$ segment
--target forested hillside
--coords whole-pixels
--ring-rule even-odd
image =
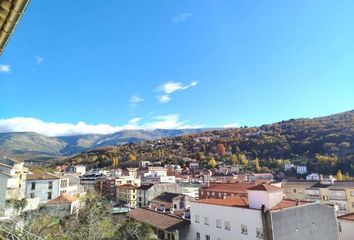
[[[307,164],[310,170],[326,173],[336,173],[339,169],[354,176],[354,111],[342,113],[313,119],[293,119],[259,127],[245,127],[234,129],[217,130],[171,138],[164,138],[157,140],[127,144],[94,150],[80,154],[65,161],[70,164],[85,163],[94,166],[109,166],[113,163],[134,164],[135,161],[143,160],[179,162],[186,158],[194,158],[201,162],[207,163],[210,159],[237,164],[239,163],[248,164],[257,159],[265,171],[283,164],[287,160],[298,163]]]

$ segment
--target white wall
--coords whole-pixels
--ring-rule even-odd
[[[26,198],[30,198],[31,193],[35,194],[34,198],[39,198],[39,204],[43,204],[50,200],[48,200],[48,192],[52,192],[52,196],[51,199],[56,199],[59,195],[59,179],[53,179],[49,180],[27,180],[26,183]],[[31,190],[32,181],[36,183],[35,190]],[[49,188],[49,182],[53,182],[53,186],[51,190]]]
[[[201,240],[205,240],[205,235],[208,234],[212,240],[222,239],[223,240],[231,240],[258,239],[256,236],[256,229],[258,228],[263,229],[262,222],[261,211],[253,209],[221,206],[217,205],[205,204],[195,202],[191,202],[191,220],[190,231],[188,239],[192,240],[196,239],[196,234],[198,231],[201,235]],[[248,234],[246,235],[241,233],[241,225],[247,225]],[[216,222],[217,218],[221,220],[222,228],[216,228]],[[225,221],[230,221],[230,231],[225,230]],[[209,217],[209,225],[204,225],[204,217]],[[199,223],[196,223],[195,220],[196,215],[199,215]]]
[[[342,230],[340,234],[341,240],[353,240],[354,238],[354,221],[343,220],[341,219],[339,220]]]

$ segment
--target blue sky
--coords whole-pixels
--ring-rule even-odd
[[[126,128],[168,128],[258,125],[294,118],[320,116],[354,109],[354,1],[306,0],[281,1],[197,0],[169,0],[89,1],[52,0],[48,1],[32,1],[4,53],[0,58],[0,131],[35,131],[51,135],[62,135],[97,132],[106,133]]]

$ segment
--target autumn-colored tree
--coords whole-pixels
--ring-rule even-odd
[[[245,166],[248,165],[248,160],[245,154],[239,154],[238,157],[239,162],[243,165]]]
[[[341,170],[338,170],[337,175],[336,173],[336,178],[338,181],[342,181],[343,180],[343,176]]]
[[[224,156],[226,154],[226,150],[224,144],[217,144],[217,151],[220,156]]]
[[[239,164],[239,162],[238,158],[236,154],[232,154],[230,157],[230,161],[231,161],[233,165],[235,165]]]
[[[260,173],[261,171],[261,167],[260,167],[258,158],[257,157],[254,161],[254,168],[256,173]]]
[[[112,157],[112,168],[116,169],[117,167],[118,169],[119,163],[119,158],[117,157]]]
[[[129,161],[133,161],[137,160],[137,158],[134,154],[130,153],[128,155],[128,159]]]
[[[217,165],[217,161],[216,160],[212,158],[212,160],[211,158],[208,162],[209,167],[210,165],[210,168],[215,168]]]

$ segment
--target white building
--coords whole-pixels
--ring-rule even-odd
[[[297,166],[296,165],[296,170],[297,174],[307,174],[307,166],[301,165]]]
[[[353,240],[354,236],[354,213],[348,213],[350,214],[343,215],[338,217],[338,222],[340,235],[340,239],[343,240]]]
[[[295,169],[295,165],[290,163],[286,163],[284,166],[284,171],[289,171],[293,169],[294,167]]]
[[[60,192],[60,183],[61,179],[59,177],[52,174],[46,173],[30,173],[27,175],[26,184],[26,198],[31,199],[39,199],[39,204],[44,204],[50,200],[51,200],[58,197]]]
[[[317,173],[312,173],[308,175],[307,174],[306,179],[308,181],[320,181],[320,175]]]
[[[0,163],[0,216],[6,215],[6,201],[11,200],[22,200],[25,196],[25,182],[28,169],[24,167],[24,163],[16,163],[12,166]]]
[[[248,189],[248,197],[237,196],[220,199],[202,199],[191,203],[191,222],[189,235],[188,239],[197,240],[221,240],[250,239],[254,240],[259,239],[286,240],[292,239],[311,240],[338,240],[339,238],[334,208],[332,207],[315,203],[302,202],[283,199],[282,189],[269,185],[259,185]]]

